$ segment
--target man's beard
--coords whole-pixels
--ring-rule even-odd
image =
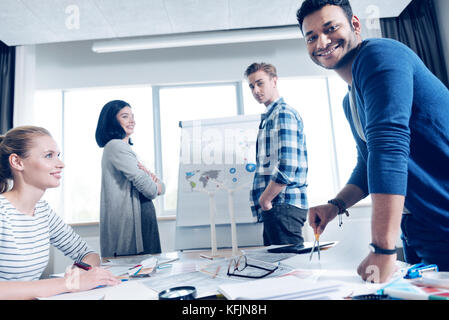
[[[326,69],[331,70],[337,70],[345,66],[349,63],[350,63],[357,53],[360,45],[356,45],[358,46],[355,46],[346,53],[336,64],[332,66],[328,66],[324,65],[317,59],[316,58],[312,59],[316,64]],[[343,40],[343,44],[339,46],[343,47],[345,43]],[[348,46],[350,46],[353,42],[351,41]]]
[[[337,63],[333,68],[335,70],[337,70],[345,66],[353,60],[357,53],[359,48],[358,45],[347,52]]]

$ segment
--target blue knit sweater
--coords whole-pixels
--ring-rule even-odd
[[[362,128],[366,139],[365,143],[358,135],[352,120],[348,94],[343,101],[344,109],[357,145],[358,161],[348,183],[357,185],[367,194],[376,193],[404,195],[406,208],[420,221],[426,224],[431,228],[449,233],[449,91],[425,66],[418,56],[410,49],[399,42],[389,39],[368,39],[363,42],[352,67],[353,83],[352,88],[356,90],[356,102]]]

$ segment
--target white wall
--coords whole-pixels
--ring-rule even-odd
[[[267,42],[259,42],[247,44],[236,44],[136,51],[131,52],[111,53],[98,54],[91,51],[91,41],[56,44],[40,45],[36,47],[36,89],[67,88],[98,86],[146,84],[156,85],[163,84],[228,81],[242,80],[245,68],[254,61],[263,61],[272,63],[277,66],[279,75],[283,77],[324,74],[330,73],[313,64],[308,56],[303,39]]]

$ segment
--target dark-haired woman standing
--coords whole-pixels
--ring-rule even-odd
[[[130,138],[134,131],[135,122],[133,113],[129,104],[120,100],[114,100],[107,103],[103,108],[100,114],[96,131],[96,140],[99,147],[104,148],[102,159],[101,199],[100,212],[100,236],[101,256],[108,257],[128,255],[161,253],[161,249],[155,209],[152,200],[165,192],[165,185],[139,162],[135,153],[131,148],[132,143]]]

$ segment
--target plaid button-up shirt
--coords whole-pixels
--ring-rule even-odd
[[[256,169],[254,177],[253,186],[250,192],[250,203],[253,216],[258,216],[258,221],[262,221],[261,214],[261,208],[259,202],[259,198],[271,180],[277,183],[287,185],[273,200],[272,203],[286,203],[304,209],[308,209],[307,192],[306,194],[308,165],[306,142],[302,120],[298,112],[284,102],[283,98],[280,98],[268,106],[265,114],[262,114],[262,118],[259,129],[256,146]]]

